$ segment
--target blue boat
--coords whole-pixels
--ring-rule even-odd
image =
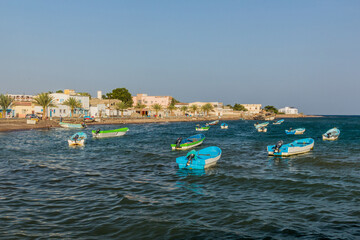
[[[221,129],[228,129],[228,124],[224,123],[221,124]]]
[[[271,145],[267,146],[268,155],[273,156],[287,156],[304,153],[309,152],[314,146],[314,139],[310,138],[307,138],[303,139],[297,140],[291,143],[283,145],[283,141],[279,141],[276,145]]]
[[[270,124],[268,123],[270,122],[265,122],[261,123],[260,124],[258,123],[254,124],[254,125],[256,129],[260,128],[265,127]]]
[[[198,151],[193,150],[189,152],[188,152],[186,156],[179,157],[176,159],[176,163],[177,163],[180,169],[204,169],[209,167],[215,165],[220,158],[222,152],[220,148],[215,146],[211,146],[200,150]]]
[[[289,135],[299,135],[304,133],[305,132],[305,128],[296,128],[298,129],[293,129],[285,130],[285,133]]]
[[[281,119],[273,123],[273,125],[279,125],[284,122],[284,119]]]

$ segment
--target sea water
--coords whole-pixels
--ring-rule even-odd
[[[178,170],[175,158],[184,155],[186,151],[171,151],[170,144],[175,142],[178,137],[186,137],[197,134],[195,128],[196,122],[155,124],[138,124],[126,125],[130,130],[125,136],[105,139],[91,139],[91,130],[120,128],[125,125],[92,126],[84,130],[89,136],[84,147],[68,147],[67,139],[79,130],[60,129],[11,132],[0,134],[0,239],[227,239],[263,239],[360,239],[360,117],[323,117],[319,118],[287,119],[280,125],[269,125],[266,133],[256,131],[253,125],[256,121],[222,121],[205,132],[206,138],[203,144],[195,149],[200,149],[210,146],[219,146],[222,150],[222,156],[215,167],[202,171]],[[284,158],[267,157],[266,146],[282,140],[286,143],[308,136],[315,140],[314,150],[305,154]],[[332,127],[337,127],[342,131],[338,141],[323,141],[320,136]],[[285,128],[307,128],[303,135],[285,135]],[[229,129],[219,129],[222,122],[229,123]]]

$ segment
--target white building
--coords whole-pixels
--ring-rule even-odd
[[[286,114],[298,114],[298,109],[293,107],[285,107],[280,109],[279,108],[279,112]]]
[[[71,108],[68,106],[62,104],[71,97],[76,99],[77,100],[81,103],[82,107],[74,110],[74,114],[79,115],[88,115],[88,113],[90,109],[89,102],[89,98],[88,96],[84,96],[74,95],[62,93],[53,93],[49,95],[54,98],[53,103],[56,106],[48,108],[47,116],[52,117],[71,117]],[[40,106],[35,106],[35,113],[42,113],[43,111],[42,107]]]
[[[260,113],[261,109],[261,106],[263,105],[259,104],[240,104],[243,105],[248,111],[247,113],[255,114]]]

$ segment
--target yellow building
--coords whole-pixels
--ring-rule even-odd
[[[24,117],[28,114],[34,114],[34,104],[31,102],[14,102],[11,107],[13,112],[14,112],[14,116],[18,118],[26,118]]]
[[[243,105],[248,111],[248,113],[260,113],[261,110],[261,106],[263,105],[259,104],[240,104]]]

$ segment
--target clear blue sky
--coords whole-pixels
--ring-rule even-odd
[[[97,90],[108,92],[117,87],[125,87],[134,95],[138,93],[147,93],[151,95],[170,95],[183,102],[200,101],[220,101],[226,104],[243,103],[258,103],[279,107],[294,106],[306,114],[360,114],[360,1],[305,0],[291,1],[230,0],[226,1],[197,0],[161,1],[153,0],[105,1],[75,0],[42,1],[30,0],[0,0],[0,93],[34,94],[45,91],[54,91],[67,88],[88,92],[95,96]]]

